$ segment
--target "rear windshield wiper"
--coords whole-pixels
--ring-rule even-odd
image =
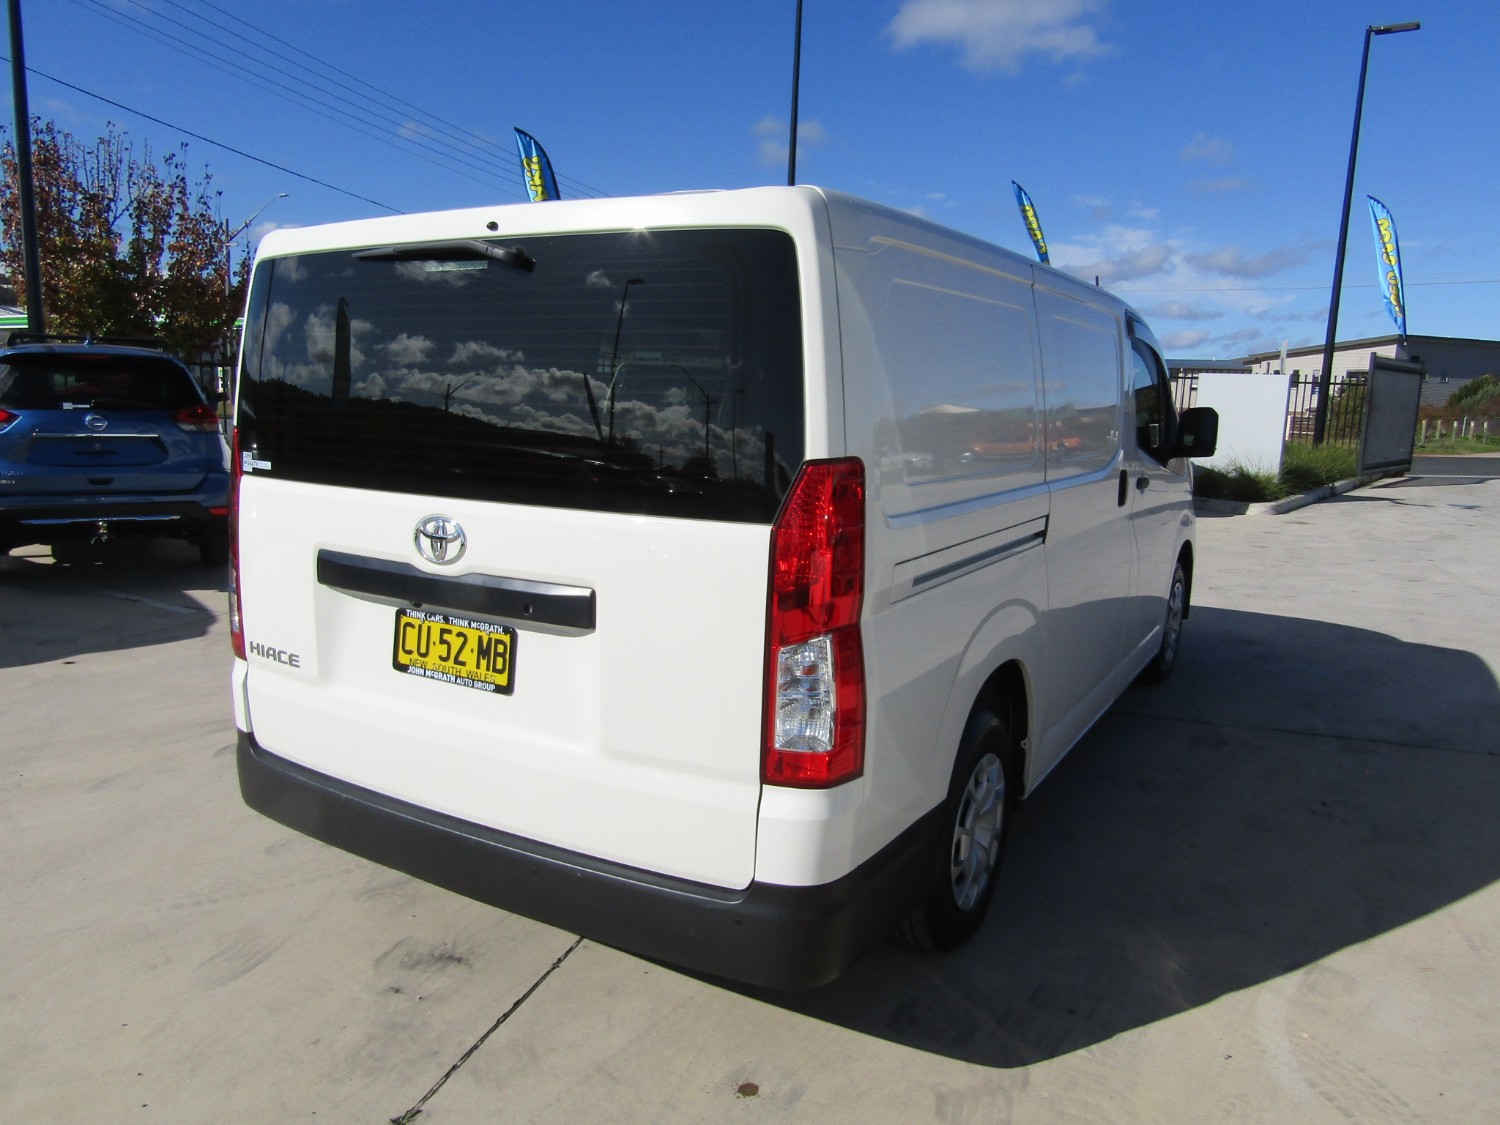
[[[493,259],[525,272],[534,270],[536,263],[523,249],[498,246],[475,239],[458,239],[449,241],[396,245],[355,252],[353,258],[363,261],[473,261]]]

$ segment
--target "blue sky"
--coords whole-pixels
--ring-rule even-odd
[[[1018,179],[1035,200],[1055,264],[1116,290],[1147,314],[1170,354],[1214,359],[1323,341],[1364,27],[1420,19],[1422,30],[1373,40],[1339,333],[1343,340],[1393,332],[1380,299],[1365,194],[1389,205],[1400,233],[1411,333],[1500,339],[1500,98],[1495,91],[1500,5],[1491,0],[1276,0],[1218,5],[1186,0],[804,0],[799,180],[866,196],[1030,254],[1009,182]],[[210,170],[231,228],[260,212],[246,239],[273,227],[524,199],[510,126],[526,128],[547,147],[566,195],[615,195],[784,183],[795,0],[582,2],[316,0],[22,0],[32,112],[85,140],[112,122],[159,155],[187,140],[190,168]]]

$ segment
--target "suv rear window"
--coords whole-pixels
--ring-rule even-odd
[[[257,473],[325,484],[474,499],[745,522],[770,522],[804,454],[800,308],[794,247],[789,235],[775,231],[717,229],[568,235],[322,253],[266,260],[256,270],[246,322],[238,416],[241,449],[254,457]]]
[[[38,352],[9,354],[0,363],[0,406],[15,410],[109,409],[116,411],[178,411],[203,402],[187,372],[168,360],[113,354],[80,355]]]

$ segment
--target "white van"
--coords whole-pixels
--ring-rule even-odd
[[[1103,290],[931,222],[833,192],[797,187],[493,207],[276,231],[261,243],[249,295],[235,419],[234,696],[241,789],[248,804],[289,826],[435,883],[615,946],[725,977],[785,988],[823,983],[893,926],[919,947],[949,949],[973,933],[987,909],[1010,812],[1138,674],[1170,672],[1192,589],[1194,520],[1186,458],[1213,452],[1213,411],[1174,412],[1161,352],[1140,318]]]

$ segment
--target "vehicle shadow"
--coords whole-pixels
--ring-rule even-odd
[[[47,663],[95,652],[118,651],[205,635],[227,608],[227,567],[201,565],[196,546],[172,540],[120,540],[78,562],[57,563],[45,547],[21,548],[0,559],[0,669]]]
[[[899,1044],[990,1067],[1021,1067],[1070,1053],[1287,973],[1440,909],[1500,878],[1500,756],[1491,733],[1500,725],[1500,688],[1485,661],[1469,652],[1408,643],[1380,633],[1322,622],[1195,607],[1182,666],[1167,685],[1132,688],[1018,813],[992,914],[974,942],[950,955],[924,958],[881,944],[832,985],[804,994],[741,990],[769,1003]]]

